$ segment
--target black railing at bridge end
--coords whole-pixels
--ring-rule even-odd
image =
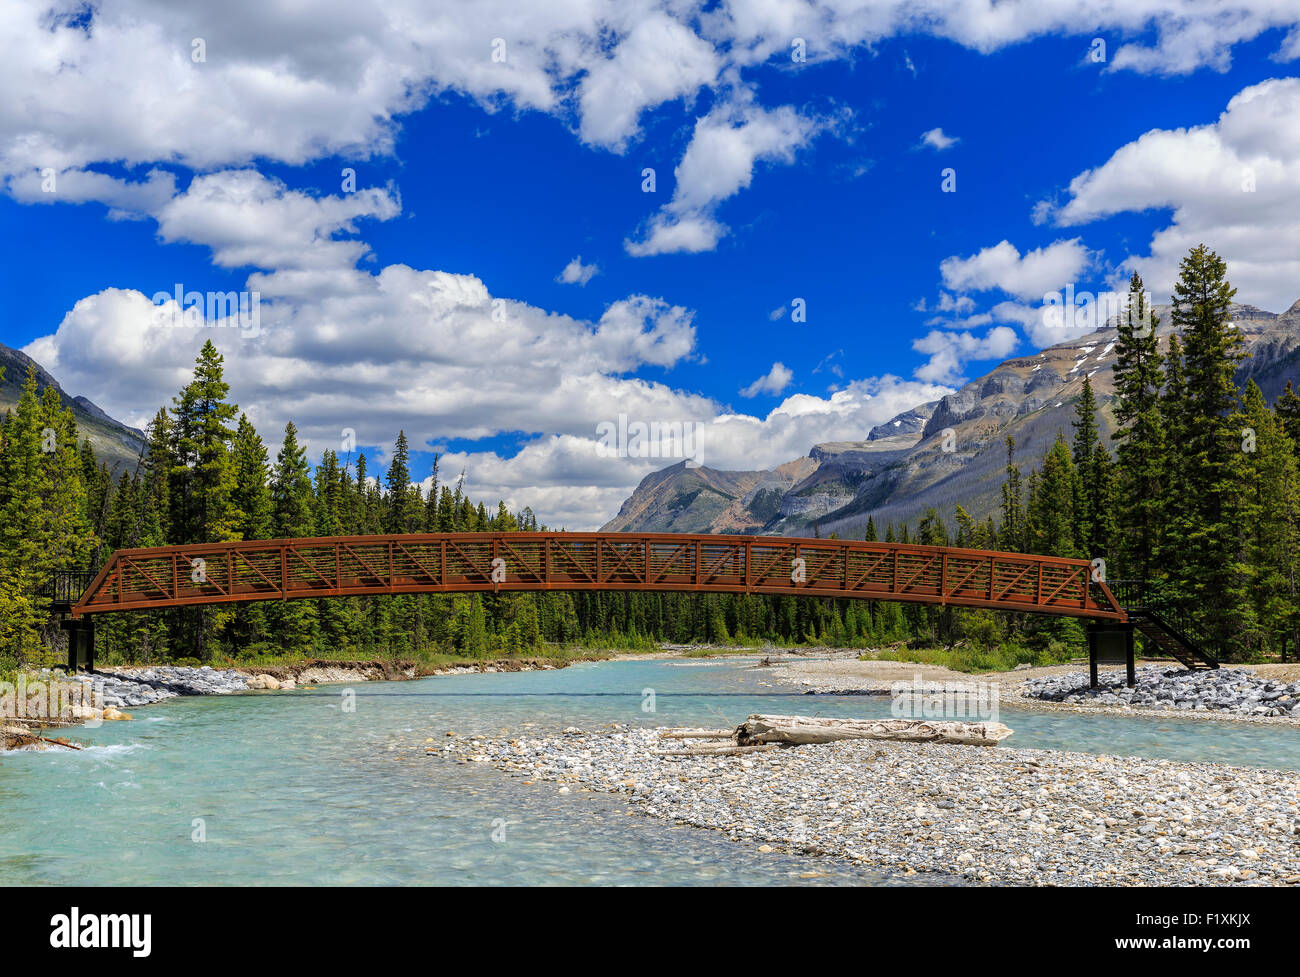
[[[69,613],[72,606],[76,604],[97,575],[98,570],[55,570],[50,577],[38,591],[38,595],[49,600],[55,613]]]

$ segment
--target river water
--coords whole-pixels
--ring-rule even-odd
[[[524,782],[479,764],[460,764],[425,756],[428,739],[441,746],[447,734],[549,733],[570,725],[590,730],[609,723],[732,726],[752,712],[871,717],[890,713],[887,698],[806,696],[778,688],[752,660],[638,660],[580,664],[554,671],[435,677],[400,683],[361,683],[350,687],[355,709],[340,686],[269,694],[175,699],[133,710],[134,719],[71,732],[88,750],[0,753],[0,884],[176,885],[405,884],[924,884],[942,881],[922,875],[904,879],[824,859],[795,858],[730,841],[722,835],[632,815],[618,797]],[[1005,745],[1300,769],[1300,730],[1278,726],[1031,712],[1002,707],[1000,719],[1016,731]]]

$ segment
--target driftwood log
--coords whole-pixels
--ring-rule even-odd
[[[780,743],[794,745],[818,744],[850,739],[864,739],[943,743],[994,746],[1013,733],[1010,728],[999,722],[895,719],[867,720],[824,718],[819,717],[750,715],[735,731],[734,742],[739,746]]]
[[[769,751],[796,745],[819,744],[851,739],[864,739],[994,746],[1012,734],[1012,730],[1001,723],[980,721],[920,720],[894,719],[868,720],[792,716],[752,715],[734,730],[693,728],[663,731],[659,734],[662,746],[665,740],[698,741],[681,747],[652,752],[656,756],[722,756]]]
[[[757,752],[766,752],[778,750],[783,748],[783,744],[774,743],[768,744],[738,746],[734,744],[710,746],[699,746],[676,750],[652,751],[650,755],[655,756],[688,756],[711,755],[719,756],[734,755]]]
[[[669,730],[659,733],[660,739],[732,739],[735,733],[734,729],[692,729]]]

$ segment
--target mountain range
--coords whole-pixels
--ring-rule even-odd
[[[882,533],[887,524],[912,525],[932,506],[949,522],[958,503],[979,521],[998,508],[1006,460],[1006,437],[1013,437],[1022,471],[1037,466],[1059,431],[1069,438],[1084,377],[1089,377],[1099,406],[1101,434],[1108,444],[1113,425],[1116,328],[1111,323],[1085,336],[1055,344],[1029,356],[1010,359],[938,401],[920,405],[868,431],[863,441],[815,444],[807,455],[766,471],[728,472],[681,463],[646,476],[603,530],[736,533],[804,536],[837,534],[843,538],[861,538],[870,517]],[[1237,371],[1239,384],[1253,378],[1270,402],[1293,380],[1300,386],[1300,305],[1300,300],[1280,315],[1248,305],[1231,306],[1232,324],[1243,333],[1249,355]],[[1157,333],[1164,341],[1172,332],[1169,306],[1156,306]]]
[[[0,381],[0,414],[17,406],[29,366],[35,365],[39,396],[49,385],[58,392],[64,405],[71,408],[77,425],[79,440],[89,438],[99,461],[108,465],[114,479],[124,470],[134,471],[145,442],[143,433],[112,418],[94,403],[82,396],[71,397],[45,368],[20,351],[0,344],[0,367],[4,368]]]

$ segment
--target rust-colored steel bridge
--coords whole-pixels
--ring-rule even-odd
[[[890,600],[1069,616],[1124,623],[1128,615],[1104,583],[1092,580],[1092,567],[1087,561],[1015,553],[889,543],[778,537],[667,534],[550,532],[414,534],[260,540],[117,550],[79,595],[65,598],[73,619],[100,613],[267,600],[391,594],[517,591],[668,591],[766,594]]]

